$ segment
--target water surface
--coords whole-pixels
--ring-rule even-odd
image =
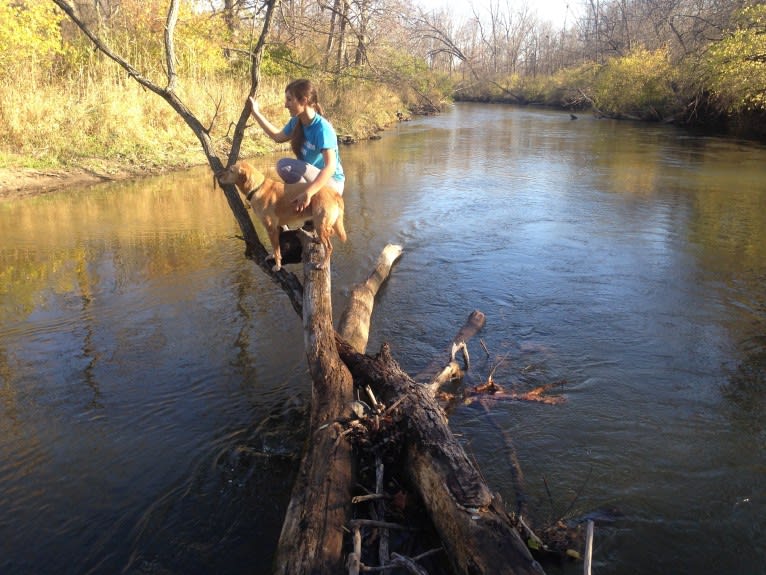
[[[482,383],[489,374],[508,391],[520,393],[551,383],[559,405],[504,400],[457,405],[450,420],[488,480],[512,507],[515,498],[511,459],[519,459],[530,521],[541,527],[561,518],[576,520],[598,511],[594,573],[763,573],[766,557],[766,202],[765,148],[742,141],[698,136],[669,127],[615,122],[535,110],[461,104],[443,115],[400,124],[375,141],[341,149],[348,180],[346,199],[347,244],[337,242],[331,270],[337,316],[353,283],[364,278],[387,243],[400,243],[405,251],[376,303],[369,350],[388,342],[404,368],[414,374],[442,350],[474,308],[487,314],[487,326],[469,348],[473,364],[466,385]],[[117,183],[0,203],[0,570],[4,573],[268,573],[301,447],[310,385],[303,352],[301,324],[281,291],[246,259],[225,199],[204,168],[151,180]],[[550,573],[581,573],[581,564],[545,565]]]

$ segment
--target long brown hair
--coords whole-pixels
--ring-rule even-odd
[[[310,79],[297,79],[287,85],[284,92],[289,92],[296,100],[305,101],[306,105],[314,108],[318,114],[323,115],[323,111],[321,106],[318,102],[318,95],[316,87]],[[291,147],[296,157],[301,159],[301,148],[305,138],[302,123],[298,119],[291,135]]]

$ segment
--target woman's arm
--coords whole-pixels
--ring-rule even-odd
[[[274,141],[278,143],[283,143],[290,140],[290,136],[286,134],[269,122],[260,111],[258,103],[253,97],[248,97],[248,103],[250,107],[250,112],[265,133]]]

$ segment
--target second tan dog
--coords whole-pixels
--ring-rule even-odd
[[[294,227],[299,226],[309,219],[313,221],[314,229],[325,250],[324,259],[314,267],[323,269],[328,263],[333,250],[330,238],[335,233],[344,243],[347,238],[343,222],[344,204],[342,196],[329,186],[322,187],[311,199],[310,207],[302,212],[296,212],[293,202],[305,189],[307,184],[288,184],[268,178],[261,172],[243,160],[216,174],[220,184],[234,184],[246,198],[257,216],[267,231],[272,248],[275,264],[272,269],[278,272],[281,268],[281,255],[279,237],[282,226]]]

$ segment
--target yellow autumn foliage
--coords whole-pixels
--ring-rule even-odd
[[[60,31],[60,22],[64,14],[52,3],[39,1],[11,0],[0,0],[0,47],[0,78],[16,78],[23,77],[27,79],[40,73],[49,73],[55,61],[55,57],[64,53]]]
[[[707,74],[707,84],[720,100],[726,103],[731,112],[751,112],[766,111],[766,5],[759,4],[742,9],[737,20],[737,27],[722,40],[713,44],[706,54],[705,63]]]
[[[676,97],[673,88],[677,69],[671,64],[668,50],[664,48],[652,51],[639,46],[625,56],[611,58],[597,73],[593,87],[592,98],[596,107],[607,114],[629,114],[645,117],[653,116],[657,111],[670,108]]]

